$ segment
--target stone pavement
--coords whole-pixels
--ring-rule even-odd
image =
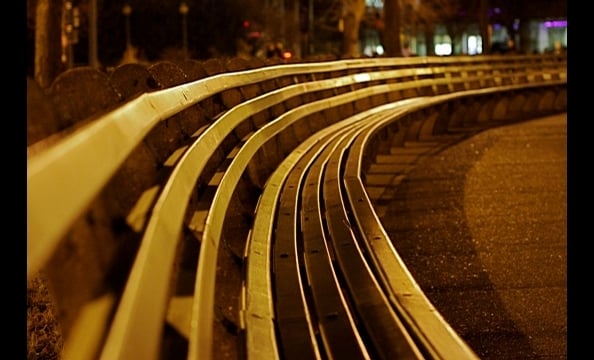
[[[428,143],[414,143],[404,148],[395,148],[392,154],[378,157],[368,179],[368,189],[381,219],[397,250],[426,295],[450,324],[482,359],[567,359],[567,147],[567,115],[561,114],[489,129],[458,140],[454,137],[438,138]]]

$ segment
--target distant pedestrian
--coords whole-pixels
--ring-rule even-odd
[[[405,42],[403,47],[402,50],[402,56],[407,57],[412,56],[412,51],[408,42]]]
[[[385,27],[384,22],[379,12],[376,12],[375,14],[374,27],[377,32],[378,37],[380,46],[384,47],[384,31]]]
[[[266,51],[266,57],[270,59],[273,58],[283,59],[283,46],[281,42],[277,42],[277,43],[270,42],[267,46]]]

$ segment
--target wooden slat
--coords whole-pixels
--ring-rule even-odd
[[[348,209],[344,203],[346,199],[342,192],[342,158],[359,131],[351,131],[350,136],[343,139],[335,148],[324,170],[323,185],[323,207],[326,213],[325,217],[336,260],[346,284],[345,289],[349,293],[358,318],[359,326],[367,335],[369,351],[378,358],[383,359],[405,358],[410,359],[422,359],[423,356],[410,336],[399,316],[392,308],[387,298],[383,293],[380,285],[375,278],[372,270],[367,263],[358,241],[356,228],[351,225],[351,221],[347,214]],[[379,119],[382,114],[365,118],[365,125],[369,126]]]
[[[344,181],[348,199],[358,229],[365,240],[363,243],[379,274],[378,278],[390,292],[390,300],[399,311],[416,338],[423,344],[423,350],[435,359],[479,359],[459,336],[452,329],[428,300],[396,252],[375,211],[362,181],[362,169],[366,147],[371,146],[375,134],[382,128],[395,121],[404,113],[404,108],[392,103],[385,107],[389,116],[360,134],[351,147],[345,168]],[[411,104],[419,106],[429,106],[436,103],[427,101],[422,104],[418,101]]]
[[[317,152],[311,148],[316,146],[324,137],[354,122],[360,121],[367,114],[357,114],[338,123],[328,126],[302,142],[294,151],[289,154],[273,173],[264,189],[257,207],[253,229],[246,250],[248,260],[245,290],[246,295],[244,300],[243,311],[245,320],[247,357],[251,359],[270,358],[278,358],[275,340],[274,311],[272,302],[273,292],[270,276],[271,266],[269,261],[272,244],[275,217],[269,215],[278,210],[278,199],[282,196],[287,197],[291,193],[285,193],[282,186],[293,169],[305,154],[313,155]],[[269,334],[266,336],[259,336],[263,334]]]

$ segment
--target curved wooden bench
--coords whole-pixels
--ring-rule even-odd
[[[248,357],[282,358],[297,354],[296,349],[307,350],[306,344],[316,347],[315,320],[319,318],[309,312],[303,294],[314,290],[302,288],[313,287],[320,274],[332,273],[327,264],[325,269],[308,270],[311,260],[295,251],[319,253],[321,248],[331,247],[333,256],[338,257],[337,249],[343,250],[342,246],[330,245],[307,249],[303,237],[315,239],[325,238],[324,233],[313,234],[303,226],[317,218],[318,228],[324,223],[336,230],[327,232],[344,242],[352,233],[360,234],[364,240],[352,240],[365,248],[364,253],[368,254],[378,280],[389,293],[388,297],[404,319],[413,336],[422,346],[422,352],[434,358],[477,358],[474,354],[452,330],[428,301],[408,273],[386,235],[367,195],[362,179],[364,172],[363,148],[370,145],[381,129],[391,125],[398,128],[389,132],[401,140],[426,139],[459,129],[449,130],[449,119],[439,115],[444,105],[450,103],[474,114],[474,109],[464,106],[465,97],[477,96],[490,97],[500,92],[515,96],[512,90],[521,91],[513,85],[504,88],[469,91],[427,98],[417,98],[400,102],[400,109],[396,103],[372,109],[381,112],[383,116],[365,117],[369,122],[366,127],[353,132],[352,147],[350,142],[337,148],[325,171],[334,171],[334,175],[316,175],[313,158],[319,155],[327,131],[336,137],[348,126],[343,124],[336,128],[326,128],[305,141],[272,174],[260,200],[250,244],[253,250],[248,252],[248,272],[246,277],[245,314]],[[507,116],[493,112],[488,115],[491,126],[501,122],[518,120],[510,110]],[[318,190],[309,198],[315,202],[308,207],[306,200],[298,200],[307,185]],[[263,282],[263,266],[268,267],[272,278]],[[341,187],[345,188],[350,204],[345,205]],[[356,350],[338,346],[338,353],[344,349],[355,356]],[[323,191],[318,188],[323,177],[328,184]],[[347,261],[341,271],[352,269],[352,263]],[[348,161],[340,159],[348,148]],[[332,351],[332,344],[326,344],[325,352]],[[423,111],[436,107],[427,117]],[[307,174],[316,177],[309,181],[303,177]],[[351,289],[359,290],[362,286],[352,285]],[[541,90],[542,96],[546,97],[548,90]],[[324,293],[327,303],[329,295],[327,289]],[[276,308],[269,303],[274,297]],[[314,347],[313,353],[324,352]],[[276,338],[276,325],[280,338]],[[269,216],[274,209],[276,216]],[[500,102],[508,104],[503,97]],[[283,344],[279,350],[276,343]],[[392,341],[392,350],[397,348]],[[316,203],[322,200],[326,205]],[[530,110],[539,113],[537,108]],[[305,282],[310,285],[297,285]],[[336,316],[342,312],[335,311]]]
[[[494,84],[504,78],[517,83],[518,90],[526,86],[515,80],[527,64],[537,60],[531,57],[454,58],[350,60],[318,63],[276,65],[257,69],[218,73],[191,82],[138,95],[110,112],[96,115],[78,129],[28,158],[28,277],[43,269],[67,236],[73,236],[72,227],[88,210],[113,212],[126,219],[125,223],[112,228],[114,237],[125,236],[123,246],[131,246],[122,274],[117,278],[124,283],[109,288],[80,310],[80,317],[73,326],[72,339],[66,346],[67,354],[92,354],[100,351],[105,358],[156,358],[162,343],[164,321],[170,321],[172,303],[177,303],[175,287],[179,287],[183,277],[193,278],[194,286],[190,307],[191,319],[183,318],[176,331],[188,337],[188,358],[212,357],[216,270],[222,239],[234,237],[245,240],[251,231],[249,218],[270,176],[287,155],[314,133],[354,114],[396,99],[440,93],[451,85],[458,88],[473,88],[490,81]],[[210,122],[194,122],[184,131],[184,117],[179,118],[174,137],[185,131],[186,138],[162,151],[150,146],[147,137],[152,131],[159,142],[168,141],[162,132],[153,132],[157,125],[163,126],[184,111],[207,112],[207,103],[226,93],[228,109],[223,106]],[[134,184],[128,204],[135,202],[132,211],[125,213],[132,205],[121,206],[117,200],[126,195],[127,174],[134,174],[132,164],[141,164],[147,175]],[[564,76],[546,78],[526,80],[537,89],[549,83],[564,87]],[[475,75],[443,75],[459,73],[464,66],[477,68]],[[558,62],[545,66],[553,74],[560,72]],[[94,227],[82,226],[82,230],[93,233]],[[240,98],[232,94],[232,89],[240,89]],[[240,223],[235,234],[231,230],[235,222]],[[187,276],[184,272],[193,267],[196,272]],[[108,143],[108,151],[96,151]],[[254,84],[260,86],[260,92],[253,89]],[[134,240],[126,245],[126,237]],[[112,186],[117,177],[119,186]]]

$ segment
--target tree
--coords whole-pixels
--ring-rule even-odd
[[[28,9],[34,9],[34,80],[42,87],[47,88],[59,74],[65,70],[65,64],[62,63],[61,58],[62,49],[61,36],[62,0],[30,0],[28,3]]]
[[[401,36],[400,38],[401,30],[401,23],[400,14],[401,16],[400,0],[384,0],[384,18],[385,34],[383,38],[384,40],[384,54],[389,57],[402,56]]]
[[[361,22],[365,14],[366,5],[365,0],[342,0],[343,10],[343,49],[342,53],[343,57],[347,58],[360,57],[359,40],[359,30]]]
[[[483,54],[490,54],[490,41],[488,27],[488,0],[480,0],[480,4],[478,12],[478,16],[479,22],[480,32],[482,40],[482,50]]]
[[[384,49],[387,56],[402,56],[402,40],[401,36],[403,33],[405,38],[423,33],[425,38],[424,41],[427,47],[428,55],[433,54],[433,36],[435,32],[436,25],[441,24],[460,25],[458,24],[477,21],[476,15],[478,10],[475,1],[461,0],[384,0],[385,33],[393,35],[385,37]],[[459,26],[449,26],[448,29],[453,35],[460,30]]]

